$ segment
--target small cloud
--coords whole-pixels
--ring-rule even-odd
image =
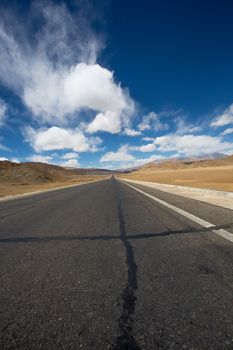
[[[0,157],[0,161],[9,161],[15,163],[20,163],[20,160],[17,158],[12,158],[10,159],[6,157]]]
[[[27,157],[27,161],[28,160],[32,162],[50,163],[51,163],[51,162],[53,158],[54,157],[47,155],[49,156],[39,155],[40,154],[37,154],[33,155],[29,157]]]
[[[143,115],[142,121],[138,126],[138,127],[140,131],[153,130],[157,131],[160,130],[167,130],[168,128],[168,124],[164,123],[162,123],[160,119],[160,115],[154,112],[150,112],[150,113],[144,116]]]
[[[145,153],[148,152],[154,152],[156,150],[156,146],[154,142],[146,144],[139,146],[133,146],[129,148],[134,151],[145,152]]]
[[[225,136],[223,135],[228,135],[233,133],[233,128],[228,128],[224,130],[221,134],[221,135]]]
[[[75,167],[73,168],[80,167],[80,165],[77,159],[71,159],[67,160],[64,164],[63,162],[62,166],[71,167]]]
[[[135,167],[141,166],[148,163],[152,162],[159,161],[166,159],[167,158],[161,155],[153,155],[147,158],[136,158],[132,161],[128,162],[123,162],[119,164],[117,168],[120,169],[134,168]],[[110,166],[113,168],[114,168],[114,165]]]
[[[182,135],[199,132],[200,131],[202,130],[201,126],[196,126],[192,124],[188,123],[187,122],[185,117],[184,116],[182,117],[178,117],[175,119],[176,127],[176,134],[178,135]]]
[[[133,129],[127,128],[125,129],[123,134],[128,136],[135,137],[133,136],[138,136],[142,134],[141,131],[140,131]]]
[[[70,153],[66,153],[60,157],[63,159],[69,159],[67,160],[77,158],[79,157],[79,154],[75,152],[68,152]]]
[[[226,125],[233,124],[233,104],[231,104],[224,112],[224,113],[216,117],[210,124],[210,126],[215,127],[221,127]]]
[[[196,127],[192,127],[189,129],[189,133],[194,133],[199,132],[203,129],[199,126],[194,126]]]
[[[0,99],[0,125],[1,127],[4,123],[6,118],[7,106],[7,105],[4,100]]]
[[[125,146],[121,146],[117,152],[108,152],[104,155],[101,157],[100,162],[127,162],[132,161],[136,158],[134,156],[128,153],[129,147],[128,149],[128,145],[123,145]]]

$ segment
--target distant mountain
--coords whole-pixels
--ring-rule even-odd
[[[71,171],[77,175],[108,175],[112,173],[114,171],[105,169],[97,168],[77,168],[65,167],[65,169]]]
[[[65,168],[60,166],[43,163],[35,162],[30,162],[16,163],[8,161],[0,161],[0,182],[33,184],[60,181],[69,180],[74,178],[80,175],[107,175],[111,174],[111,171],[103,169],[77,169]]]
[[[204,155],[196,157],[184,158],[172,158],[161,160],[156,160],[136,167],[124,169],[121,170],[122,173],[126,173],[146,171],[165,170],[179,169],[188,168],[192,168],[212,166],[216,166],[233,165],[233,156],[227,156],[223,154],[219,153],[215,153],[210,155]]]

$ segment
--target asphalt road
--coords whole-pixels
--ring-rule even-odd
[[[0,203],[0,349],[162,349],[233,349],[233,244],[228,241],[147,197],[115,179],[111,179],[77,187],[50,192]],[[155,196],[233,233],[233,211],[140,186],[136,186]]]

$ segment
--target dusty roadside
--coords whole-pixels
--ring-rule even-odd
[[[99,180],[103,180],[109,178],[109,176],[100,176],[102,175],[94,176],[95,175],[88,176],[82,175],[84,176],[80,176],[75,179],[64,181],[57,181],[38,184],[8,183],[0,183],[0,200],[8,197],[21,195],[28,194],[35,192],[41,192],[54,189],[59,188],[67,187]]]
[[[166,184],[175,185],[198,188],[214,190],[222,191],[233,192],[233,165],[225,165],[227,166],[205,167],[201,168],[175,169],[158,170],[150,169],[144,169],[132,172],[128,174],[124,174],[118,175],[120,178],[124,178],[129,180],[144,181],[148,182]]]
[[[177,195],[201,201],[218,206],[229,209],[233,210],[233,192],[220,191],[205,189],[194,188],[182,186],[164,184],[142,181],[130,180],[125,178],[121,178],[122,180],[131,185],[142,185],[151,188]]]

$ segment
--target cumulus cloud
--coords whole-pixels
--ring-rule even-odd
[[[231,124],[233,124],[233,104],[231,104],[222,114],[218,116],[212,121],[210,125],[213,127],[219,127]]]
[[[161,122],[159,114],[158,114],[154,112],[150,112],[150,113],[144,116],[143,115],[142,121],[138,126],[139,130],[141,131],[152,130],[156,130],[156,131],[160,130],[164,130],[168,129],[168,124]]]
[[[36,152],[69,149],[75,152],[88,152],[86,151],[94,152],[98,150],[98,146],[100,145],[102,141],[99,137],[91,137],[87,138],[79,129],[66,129],[54,126],[50,128],[44,129],[45,128],[36,130],[31,127],[25,128],[24,133],[26,140],[33,148]]]
[[[0,126],[2,126],[4,124],[6,116],[7,108],[7,106],[4,100],[0,99]]]
[[[34,2],[29,19],[32,28],[36,28],[32,24],[40,22],[42,26],[34,33],[32,41],[29,35],[30,30],[19,25],[12,25],[17,22],[16,17],[11,18],[11,22],[2,19],[0,26],[0,80],[20,97],[28,109],[30,109],[35,120],[41,123],[60,126],[69,122],[70,118],[76,117],[84,109],[96,112],[96,117],[87,127],[88,132],[93,133],[99,131],[105,131],[113,133],[117,133],[128,124],[134,110],[134,104],[129,96],[128,91],[122,88],[114,79],[113,72],[101,66],[96,62],[98,54],[102,46],[101,40],[91,31],[91,25],[80,16],[76,17],[70,13],[65,4],[56,4],[39,2]]]
[[[158,150],[162,152],[168,152],[175,151],[180,155],[191,156],[195,156],[205,154],[211,154],[217,152],[226,152],[233,151],[233,143],[223,141],[221,137],[216,137],[205,135],[179,135],[171,134],[165,136],[157,137],[154,142]]]

